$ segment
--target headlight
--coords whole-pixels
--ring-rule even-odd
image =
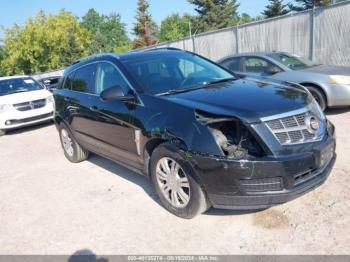
[[[332,85],[333,84],[341,84],[350,85],[350,76],[335,75],[331,75],[330,77]]]
[[[12,109],[12,105],[7,104],[3,104],[1,105],[0,106],[0,113],[8,111]]]
[[[323,111],[322,110],[316,100],[312,97],[312,101],[309,106],[311,112],[317,116],[320,120],[324,121],[326,118]]]
[[[50,96],[46,98],[46,102],[49,103],[53,103],[54,101],[54,100],[53,96]]]

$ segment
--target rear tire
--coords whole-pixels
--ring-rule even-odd
[[[161,202],[166,209],[173,214],[181,218],[190,219],[206,211],[210,207],[203,190],[198,182],[194,178],[194,171],[187,161],[183,159],[181,155],[168,149],[170,145],[168,144],[163,144],[154,150],[151,157],[150,167],[151,179],[156,192]]]
[[[64,153],[65,157],[71,162],[74,163],[78,163],[83,161],[87,159],[89,155],[89,152],[81,147],[74,138],[72,134],[67,126],[63,124],[61,124],[59,130],[60,139],[61,143]]]
[[[327,107],[327,103],[326,98],[322,91],[318,88],[313,86],[307,85],[304,86],[310,91],[310,92],[317,102],[322,110],[323,111],[325,111]]]
[[[4,130],[0,130],[0,137],[5,135],[6,133],[6,131]]]

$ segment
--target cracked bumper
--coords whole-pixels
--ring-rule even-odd
[[[328,177],[333,167],[336,160],[335,147],[335,140],[333,136],[329,136],[326,140],[314,147],[310,151],[290,156],[282,157],[267,157],[258,161],[216,159],[211,157],[199,156],[193,156],[192,164],[197,173],[198,178],[206,191],[209,200],[214,207],[228,209],[246,210],[249,209],[260,209],[287,202],[296,198],[308,192],[321,185]],[[259,185],[254,182],[252,187],[244,187],[246,181],[258,181],[264,185]],[[322,161],[326,151],[331,152],[326,162]],[[276,186],[276,181],[281,184]],[[259,190],[262,188],[266,190]]]

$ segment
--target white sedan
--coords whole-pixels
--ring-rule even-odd
[[[39,123],[52,120],[54,111],[54,102],[52,94],[32,78],[28,76],[15,76],[11,77],[0,77],[0,136],[5,134],[7,130]]]

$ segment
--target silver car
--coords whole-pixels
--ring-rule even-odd
[[[305,58],[283,52],[261,52],[259,53],[244,53],[226,57],[218,61],[219,64],[236,73],[248,76],[254,76],[267,77],[275,79],[297,83],[303,85],[309,90],[324,111],[327,107],[350,106],[350,67],[330,66],[317,64]]]

